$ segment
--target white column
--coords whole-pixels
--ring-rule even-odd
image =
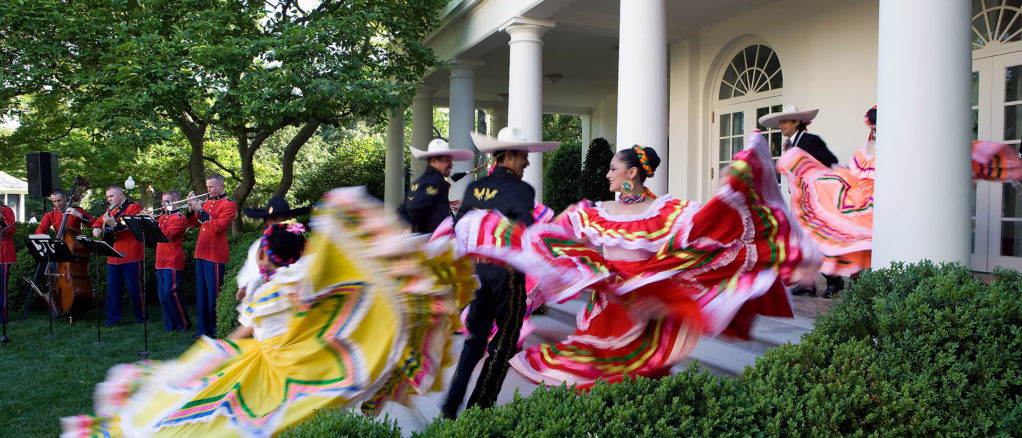
[[[970,145],[971,23],[971,2],[934,2],[927,0],[881,0],[879,6],[879,38],[877,103],[878,107],[874,225],[872,267],[885,269],[893,261],[915,262],[924,259],[940,262],[970,263],[970,194],[971,188]],[[938,55],[926,48],[940,48]]]
[[[617,150],[629,148],[636,144],[654,148],[662,161],[653,178],[647,180],[646,185],[652,192],[658,195],[665,193],[668,186],[668,81],[665,0],[629,0],[621,2],[619,36],[617,127]]]
[[[507,121],[508,125],[521,129],[529,141],[542,141],[542,133],[542,35],[553,26],[553,22],[517,17],[505,24],[504,29],[510,36],[509,44],[510,48]],[[543,182],[541,153],[531,153],[529,157],[530,165],[525,170],[523,180],[531,185],[535,190],[537,201],[542,201],[542,186]]]
[[[419,149],[424,150],[428,144],[434,137],[433,129],[433,101],[432,103],[433,94],[436,90],[434,87],[420,86],[412,102],[412,129],[410,145]],[[421,175],[425,168],[426,164],[426,160],[418,160],[413,158],[411,162],[411,177],[413,181]]]
[[[450,77],[450,100],[449,144],[452,149],[463,149],[476,151],[469,134],[474,131],[475,121],[474,75],[477,68],[483,64],[479,62],[460,60],[451,60]],[[461,200],[465,189],[472,179],[467,177],[451,185],[449,197],[452,200]],[[466,171],[474,167],[474,163],[467,161],[455,161],[451,172]]]
[[[400,107],[393,110],[388,121],[385,161],[385,182],[384,203],[388,206],[388,211],[398,207],[402,201],[404,190],[404,107]]]

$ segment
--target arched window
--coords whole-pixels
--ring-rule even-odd
[[[732,155],[744,147],[746,133],[758,128],[767,138],[774,156],[778,158],[783,140],[779,130],[766,128],[758,124],[758,119],[765,114],[781,111],[781,90],[783,86],[783,76],[780,61],[774,50],[764,44],[750,44],[739,50],[730,58],[730,62],[723,67],[719,82],[719,89],[714,107],[712,124],[716,125],[711,130],[715,135],[716,153],[710,153],[714,160],[714,170],[711,174],[711,180],[719,177],[719,171],[730,164]]]
[[[972,25],[973,35],[972,46],[974,50],[986,47],[992,44],[1013,42],[1022,40],[1022,1],[1014,0],[973,0],[973,10]]]
[[[734,56],[725,71],[721,81],[718,99],[722,100],[782,88],[783,80],[780,64],[775,52],[767,46],[758,44],[749,46]]]

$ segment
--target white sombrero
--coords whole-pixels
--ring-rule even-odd
[[[557,148],[561,142],[527,141],[525,134],[521,129],[510,127],[505,127],[500,130],[496,138],[474,132],[470,134],[476,147],[483,153],[493,153],[499,151],[522,150],[530,152],[546,152]]]
[[[819,109],[801,111],[795,106],[788,105],[783,107],[782,111],[765,115],[759,118],[759,123],[764,126],[770,128],[779,128],[779,123],[783,120],[793,120],[803,122],[809,122],[815,118]]]
[[[467,161],[475,159],[473,151],[462,149],[451,149],[447,141],[438,138],[431,141],[428,145],[426,152],[410,146],[408,146],[413,156],[418,159],[423,160],[433,157],[446,155],[451,157],[453,161]]]

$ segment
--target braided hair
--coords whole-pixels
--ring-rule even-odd
[[[634,167],[638,169],[638,175],[640,182],[644,182],[648,177],[653,177],[655,171],[661,162],[660,158],[656,152],[652,147],[643,147],[635,144],[632,148],[620,150],[617,154],[618,159],[628,168]]]
[[[305,248],[306,240],[304,236],[305,228],[301,223],[290,221],[272,225],[267,228],[262,235],[260,244],[268,259],[276,266],[283,267],[292,264],[302,256]]]

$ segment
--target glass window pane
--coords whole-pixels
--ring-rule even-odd
[[[972,140],[978,140],[978,109],[974,109],[972,112]]]
[[[1015,66],[1007,67],[1005,70],[1005,102],[1012,102],[1020,100],[1019,98],[1020,90],[1020,83],[1022,71],[1022,65],[1017,65]]]
[[[783,143],[782,135],[779,131],[777,132],[773,132],[769,134],[770,144],[770,148],[772,156],[777,157],[782,154],[781,148]]]
[[[1019,35],[1019,30],[1022,29],[1022,17],[1018,17],[1018,12],[1017,12],[1007,8],[1002,9],[1003,14],[999,26],[999,33],[1003,42],[1018,41],[1022,36]],[[1008,4],[1017,8],[1020,6],[1018,1],[1008,2]]]
[[[782,105],[775,105],[771,107],[771,113],[780,112],[782,111]]]
[[[1001,221],[1001,256],[1022,256],[1022,223],[1018,222]]]
[[[783,76],[782,71],[778,70],[770,79],[770,89],[778,89],[783,88]]]
[[[725,161],[729,160],[731,156],[730,153],[730,139],[721,139],[719,142],[719,161]]]
[[[1019,194],[1012,184],[1002,184],[1002,212],[1001,216],[1007,218],[1022,218],[1022,203],[1019,198]]]
[[[744,146],[743,141],[743,137],[739,136],[740,137],[733,137],[732,140],[732,156],[742,150]]]
[[[970,192],[971,210],[971,216],[975,217],[977,208],[977,186],[974,185]]]
[[[733,119],[732,124],[732,135],[742,135],[744,132],[744,112],[737,112],[732,115]]]
[[[734,69],[738,72],[744,72],[747,67],[745,51],[742,51],[735,56],[732,60],[731,64]]]
[[[976,222],[974,218],[971,222],[972,226],[971,239],[971,253],[975,253],[975,248]]]
[[[759,119],[763,116],[769,113],[769,108],[767,107],[756,108],[756,123],[757,129],[765,132],[769,129],[765,127],[759,123]]]
[[[731,114],[720,114],[720,126],[719,137],[725,137],[730,135],[731,125]]]
[[[1005,105],[1004,122],[1004,140],[1007,141],[1021,139],[1018,128],[1022,123],[1022,112],[1017,111],[1020,105]]]
[[[979,80],[979,72],[973,72],[972,77],[972,99],[971,101],[973,106],[978,106],[979,104],[978,98]]]
[[[723,82],[721,82],[720,90],[718,95],[718,99],[721,100],[727,99],[731,97],[732,87]]]

